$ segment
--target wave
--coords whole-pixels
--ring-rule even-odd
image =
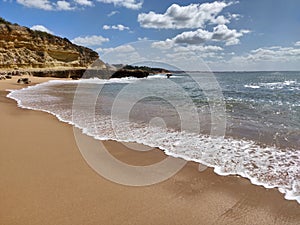
[[[300,90],[300,83],[299,83],[295,80],[287,80],[285,81],[279,82],[275,82],[257,83],[253,83],[244,85],[245,88],[258,89],[263,88],[271,90],[278,90],[282,89],[295,90]]]
[[[257,85],[245,85],[243,86],[247,88],[258,89],[262,87],[258,85]]]

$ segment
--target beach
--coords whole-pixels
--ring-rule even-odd
[[[208,169],[203,172],[198,172],[198,163],[188,162],[184,168],[167,180],[154,185],[143,187],[130,187],[111,182],[99,175],[89,167],[78,150],[71,125],[60,122],[52,115],[46,113],[18,108],[14,100],[6,98],[7,89],[18,89],[25,86],[16,84],[17,78],[10,80],[0,81],[0,119],[1,123],[0,138],[1,143],[0,158],[0,224],[6,225],[15,224],[91,224],[227,224],[281,224],[299,224],[300,218],[300,205],[295,201],[285,200],[283,195],[277,189],[266,189],[260,186],[252,185],[249,180],[235,176],[217,176],[212,169]],[[120,160],[134,165],[147,164],[162,160],[166,156],[158,149],[146,152],[136,152],[127,148],[121,143],[110,141],[103,141],[106,148]],[[38,78],[30,77],[32,84],[48,81],[48,78]]]

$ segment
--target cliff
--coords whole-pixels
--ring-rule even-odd
[[[0,69],[22,69],[45,69],[68,68],[73,69],[86,68],[99,58],[98,54],[94,51],[88,48],[76,45],[72,43],[67,39],[58,37],[45,32],[31,30],[31,29],[8,22],[1,18],[0,19]],[[105,65],[101,60],[103,68],[105,68]]]

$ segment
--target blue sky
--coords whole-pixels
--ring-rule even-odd
[[[100,58],[109,63],[134,63],[140,61],[160,61],[186,69],[201,69],[199,65],[205,65],[212,70],[300,70],[300,0],[250,0],[230,1],[160,0],[54,0],[0,0],[0,16],[14,23],[36,29],[45,30],[59,36],[66,37],[75,43],[89,47],[99,52]]]

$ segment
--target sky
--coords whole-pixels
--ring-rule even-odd
[[[222,1],[208,0],[108,0],[0,0],[0,16],[9,21],[34,29],[45,31],[61,37],[66,37],[74,43],[91,48],[98,52],[102,60],[108,63],[132,64],[145,61],[152,61],[165,63],[186,70],[241,71],[269,70],[273,71],[284,70],[300,70],[300,0],[226,0]]]

